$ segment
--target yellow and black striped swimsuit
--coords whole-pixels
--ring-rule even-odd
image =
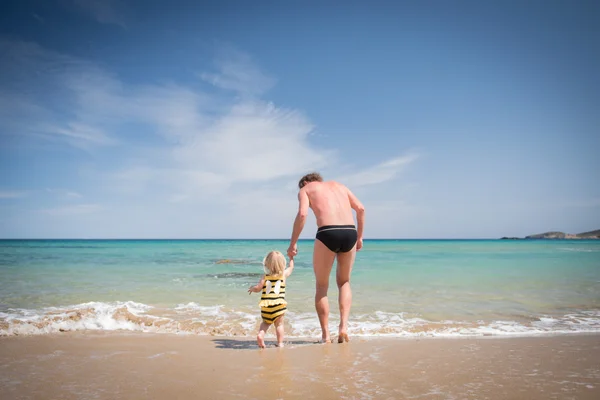
[[[266,275],[263,285],[261,298],[259,305],[261,308],[261,316],[263,321],[268,324],[272,324],[275,320],[286,312],[287,308],[287,303],[285,299],[285,279],[283,275],[276,276],[274,275]]]

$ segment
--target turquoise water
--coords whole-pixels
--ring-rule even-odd
[[[246,289],[257,282],[261,275],[263,258],[272,248],[285,252],[288,242],[284,240],[22,240],[0,242],[0,334],[40,334],[66,330],[98,329],[103,330],[125,329],[137,331],[232,335],[253,335],[259,322],[258,295],[248,295]],[[350,329],[353,335],[432,336],[507,335],[600,331],[600,241],[561,240],[517,241],[487,240],[369,240],[358,254],[352,276],[353,300]],[[312,267],[312,240],[300,241],[295,271],[288,281],[286,333],[289,337],[318,335],[318,323],[314,309],[314,281]],[[338,319],[334,265],[330,283],[331,329],[337,327]]]

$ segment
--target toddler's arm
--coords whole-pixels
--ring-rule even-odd
[[[294,262],[293,258],[290,258],[289,265],[286,269],[284,273],[285,278],[287,278],[292,274],[294,267]]]
[[[250,294],[253,292],[259,292],[261,291],[264,284],[265,278],[265,276],[263,275],[257,284],[258,285],[252,286],[248,289],[248,293]]]

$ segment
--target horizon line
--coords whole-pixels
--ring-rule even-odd
[[[140,241],[144,240],[153,241],[165,241],[169,240],[184,241],[225,241],[229,240],[246,241],[289,241],[289,238],[204,238],[99,238],[46,238],[41,237],[37,238],[0,238],[0,240],[12,240],[16,241],[21,240],[44,240],[49,241],[53,240],[57,241],[64,240],[94,240],[98,241],[105,240]],[[433,237],[415,238],[404,238],[400,237],[396,238],[389,238],[383,237],[381,238],[363,238],[363,241],[384,240],[504,240],[516,238],[517,239],[525,239],[525,237],[496,237],[470,238],[466,237],[446,238],[441,237],[437,238]],[[297,241],[313,241],[317,238],[301,238]],[[528,240],[535,239],[533,238],[529,238]],[[562,240],[560,239],[551,239],[554,240]]]

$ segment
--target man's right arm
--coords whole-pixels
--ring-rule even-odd
[[[301,189],[298,195],[299,204],[299,208],[294,222],[292,236],[290,241],[290,245],[288,249],[288,256],[291,257],[295,256],[297,252],[296,248],[297,242],[305,224],[308,213],[309,203],[309,199],[306,191]]]
[[[364,206],[354,194],[348,189],[348,193],[349,199],[352,209],[354,209],[356,213],[357,219],[357,233],[358,239],[362,241],[363,235],[365,216],[365,210]]]

